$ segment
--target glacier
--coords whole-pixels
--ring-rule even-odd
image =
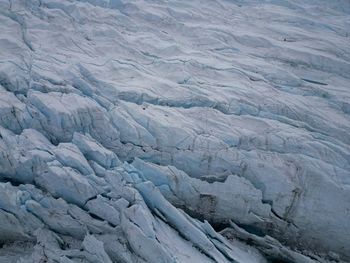
[[[253,263],[282,262],[311,263],[350,262],[350,2],[346,0],[214,0],[172,1],[156,0],[0,0],[0,262],[36,263],[43,262],[76,263],[133,262],[222,262]]]

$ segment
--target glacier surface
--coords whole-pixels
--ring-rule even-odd
[[[36,263],[41,262],[73,263],[78,262],[262,262],[350,262],[350,2],[346,0],[246,0],[195,0],[191,1],[135,0],[0,0],[0,262]]]

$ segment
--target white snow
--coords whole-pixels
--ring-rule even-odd
[[[350,2],[346,0],[246,0],[196,0],[190,1],[116,0],[0,0],[0,262],[38,263],[42,261],[65,262],[263,262],[283,260],[311,262],[350,261],[350,246],[350,56]]]

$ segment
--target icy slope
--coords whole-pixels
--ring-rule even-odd
[[[301,262],[336,260],[350,261],[350,31],[350,3],[346,0],[205,1],[95,0],[78,1],[58,0],[0,0],[0,222],[0,262],[39,262],[45,258],[55,262],[264,262],[268,259]],[[250,241],[256,249],[236,240]],[[294,251],[313,254],[312,259]],[[211,227],[227,236],[230,242]]]

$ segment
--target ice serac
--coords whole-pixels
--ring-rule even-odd
[[[1,143],[11,142],[12,144],[1,163],[10,166],[16,171],[11,175],[2,175],[0,186],[0,205],[1,231],[0,240],[3,246],[0,256],[2,262],[10,259],[11,251],[15,251],[16,247],[27,246],[31,252],[29,256],[19,252],[15,258],[20,262],[39,262],[45,260],[63,262],[180,262],[186,261],[205,262],[243,262],[247,259],[251,262],[265,262],[262,256],[252,248],[245,250],[235,248],[219,234],[212,229],[208,233],[206,223],[198,222],[184,214],[165,199],[153,183],[141,177],[141,172],[129,164],[120,162],[114,153],[106,149],[91,137],[75,133],[73,143],[54,146],[34,129],[28,129],[17,135],[2,127],[1,134]],[[104,170],[103,176],[97,176],[92,167],[86,174],[88,160],[105,165],[99,166],[99,170]],[[27,160],[36,160],[30,163],[31,174],[26,178]],[[252,257],[249,251],[253,251],[258,256]],[[15,159],[19,153],[22,158]],[[87,146],[99,146],[91,148]],[[90,149],[94,150],[92,155]]]
[[[43,0],[0,0],[0,262],[36,263],[41,262],[247,262],[350,262],[350,100],[350,59],[349,32],[350,3],[346,0],[205,1]]]

